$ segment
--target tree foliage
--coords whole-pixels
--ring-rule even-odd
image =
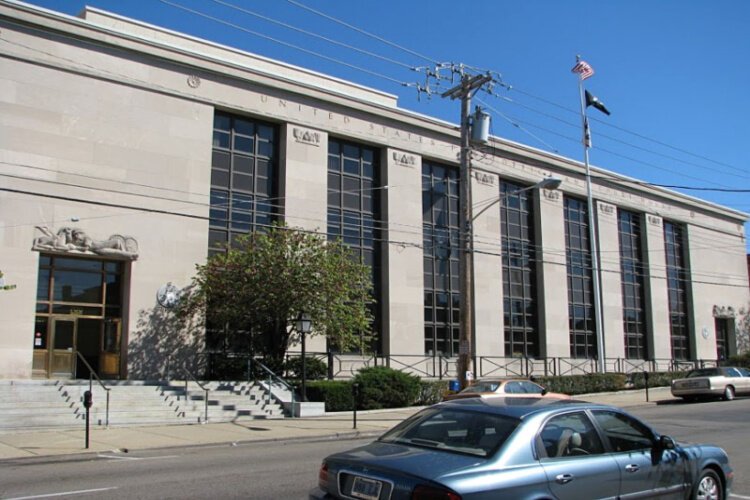
[[[370,270],[356,259],[350,250],[340,243],[327,241],[319,235],[276,225],[266,232],[257,232],[238,238],[226,253],[213,256],[203,265],[197,265],[195,277],[183,295],[180,306],[185,317],[203,313],[209,329],[220,330],[230,345],[242,345],[248,353],[263,355],[280,362],[291,343],[298,342],[300,336],[294,321],[302,311],[309,314],[313,325],[312,335],[325,335],[332,344],[342,351],[363,348],[370,340],[368,333],[372,319],[368,304],[372,301]]]
[[[744,355],[750,352],[750,306],[740,309],[736,322],[736,327],[737,353],[741,355]]]

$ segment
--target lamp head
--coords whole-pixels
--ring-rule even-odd
[[[300,312],[296,320],[296,330],[300,333],[310,333],[312,325],[312,321],[311,320],[310,315],[304,312]]]
[[[555,177],[549,176],[551,177],[547,177],[538,183],[537,187],[543,189],[554,190],[558,189],[562,182],[562,179]]]

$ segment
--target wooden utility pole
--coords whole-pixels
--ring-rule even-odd
[[[474,310],[473,283],[474,274],[472,249],[473,245],[471,183],[470,162],[471,158],[470,121],[470,110],[471,96],[481,87],[492,80],[491,75],[463,75],[460,84],[443,93],[441,97],[449,97],[453,99],[461,99],[461,111],[460,188],[460,210],[459,214],[460,224],[460,256],[459,260],[460,272],[460,324],[459,351],[457,373],[461,390],[468,385],[467,375],[472,372],[474,319],[473,314]]]

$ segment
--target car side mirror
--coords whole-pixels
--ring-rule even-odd
[[[661,449],[666,450],[671,450],[675,448],[676,447],[674,439],[669,436],[667,436],[663,435],[659,437],[658,445]]]
[[[547,394],[548,392],[549,391],[545,388],[542,388],[541,395],[543,396]]]

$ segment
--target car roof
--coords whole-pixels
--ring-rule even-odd
[[[439,406],[456,407],[467,410],[502,415],[522,419],[532,414],[543,412],[553,412],[562,408],[569,409],[610,408],[607,406],[574,399],[560,399],[536,397],[526,397],[522,398],[497,396],[498,397],[474,398],[457,399],[439,403]]]

